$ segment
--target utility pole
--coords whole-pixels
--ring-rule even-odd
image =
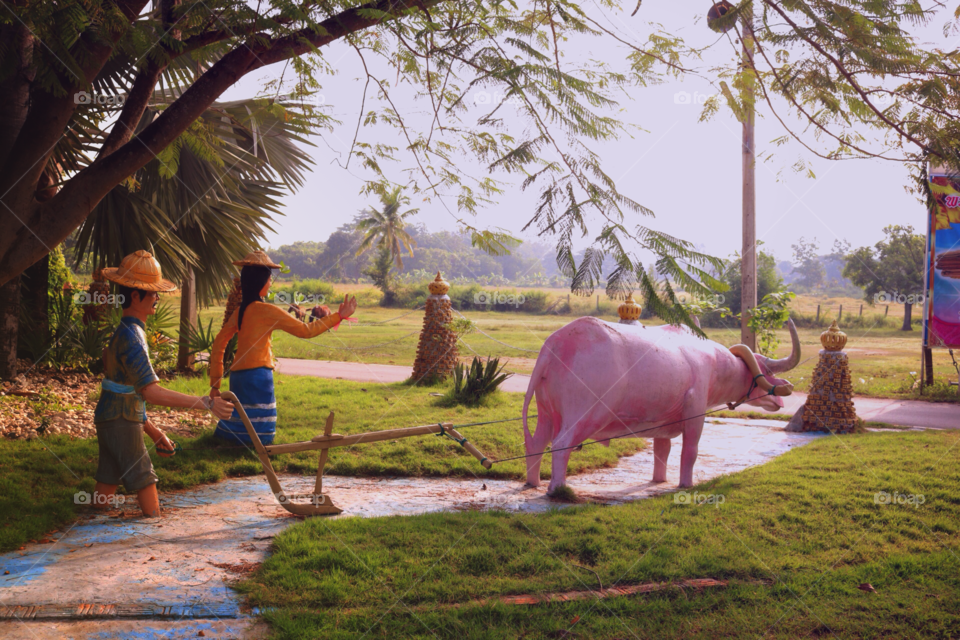
[[[753,11],[741,16],[742,37],[741,71],[743,79],[742,102],[743,109],[742,136],[742,240],[741,263],[741,342],[756,352],[756,336],[748,327],[751,310],[757,306],[756,214],[755,170],[756,166],[755,143],[755,102],[754,52]]]

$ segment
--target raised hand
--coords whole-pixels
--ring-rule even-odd
[[[338,311],[341,319],[349,318],[356,310],[357,306],[356,298],[345,294],[344,300],[340,305]]]

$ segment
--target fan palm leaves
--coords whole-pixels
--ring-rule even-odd
[[[403,268],[401,253],[405,248],[412,257],[416,242],[404,229],[407,218],[417,213],[419,209],[411,209],[401,212],[400,208],[410,203],[409,198],[402,194],[402,187],[397,187],[381,194],[381,209],[370,207],[362,212],[363,216],[357,224],[357,229],[365,234],[356,252],[358,256],[371,247],[386,248],[393,257],[398,270]]]
[[[214,104],[197,122],[128,181],[114,188],[94,209],[79,230],[75,253],[78,262],[89,254],[97,268],[119,263],[123,256],[139,248],[152,248],[168,278],[181,279],[188,265],[195,269],[198,299],[206,304],[223,295],[236,273],[231,261],[262,245],[276,215],[282,215],[280,197],[302,185],[311,159],[299,145],[309,143],[301,134],[304,119],[295,105],[259,100],[246,100]],[[155,96],[155,104],[146,112],[137,129],[141,131],[172,98],[169,91]]]

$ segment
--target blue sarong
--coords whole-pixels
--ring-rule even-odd
[[[229,379],[229,388],[239,399],[259,438],[263,444],[272,444],[275,436],[277,415],[274,388],[273,370],[266,367],[254,368],[231,372]],[[230,419],[219,421],[214,436],[233,443],[253,444],[241,419],[235,409]]]

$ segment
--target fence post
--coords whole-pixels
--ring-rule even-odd
[[[860,305],[859,316],[862,317],[863,308],[863,304]]]
[[[839,308],[838,321],[839,322],[842,318],[843,305],[841,304]]]
[[[600,296],[598,293],[597,298],[597,312],[600,312]]]
[[[819,303],[817,307],[816,319],[816,323],[819,323],[821,310],[821,306]]]
[[[889,305],[886,305],[885,313],[885,317],[887,317],[889,312]]]

